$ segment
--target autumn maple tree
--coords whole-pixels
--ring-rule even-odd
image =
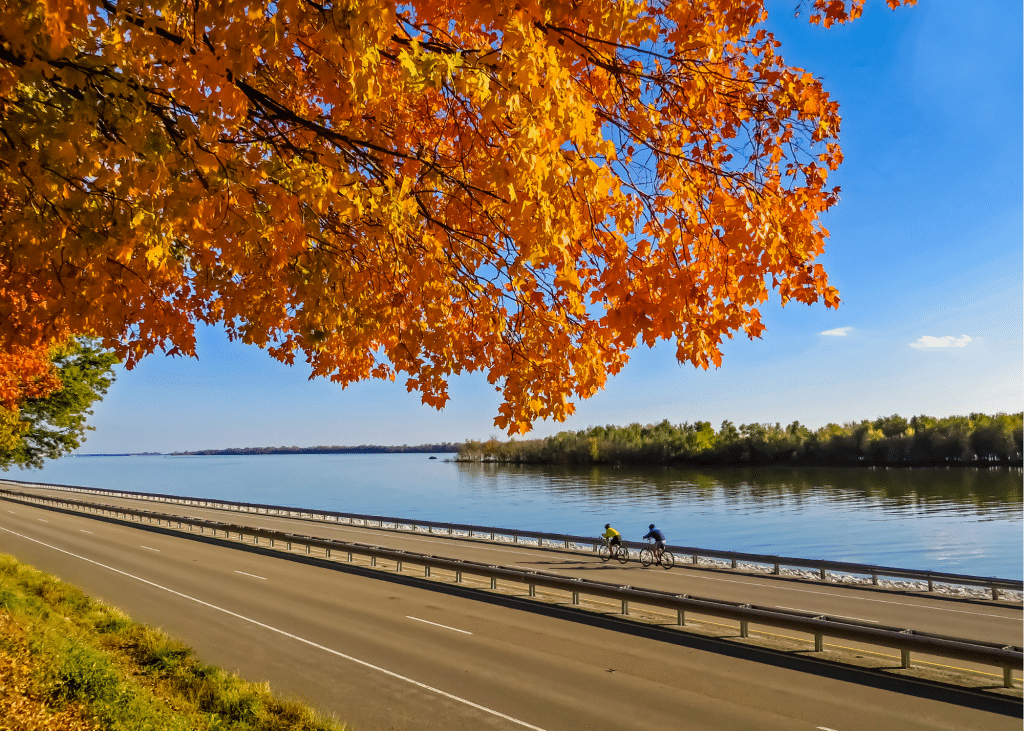
[[[0,352],[0,453],[15,449],[21,442],[23,435],[29,428],[29,424],[21,419],[20,408],[28,400],[44,398],[58,390],[61,385],[56,369],[50,359],[48,348],[30,348],[22,346],[13,348],[11,352]]]
[[[0,5],[0,350],[37,349],[73,333],[94,335],[131,365],[154,351],[193,355],[195,323],[222,323],[230,337],[258,345],[285,363],[304,356],[315,374],[342,383],[400,376],[432,406],[444,405],[450,375],[481,369],[505,397],[495,423],[513,433],[542,418],[562,419],[620,369],[636,344],[675,339],[678,359],[705,368],[720,363],[722,338],[763,331],[758,308],[773,288],[782,300],[836,306],[839,298],[816,259],[828,238],[820,217],[839,197],[826,181],[841,161],[838,108],[811,73],[784,63],[762,0],[472,0],[449,2],[270,0],[4,0]],[[846,22],[860,14],[864,0],[813,0],[806,9],[812,23]]]

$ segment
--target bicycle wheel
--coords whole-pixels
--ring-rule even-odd
[[[619,546],[617,552],[617,556],[616,556],[620,563],[625,564],[629,561],[629,550],[625,547]]]
[[[668,569],[673,568],[675,561],[674,554],[664,550],[660,558],[660,563],[663,568]]]
[[[650,548],[645,548],[641,550],[639,558],[641,563],[645,567],[650,566],[654,561],[654,555]]]
[[[610,549],[608,545],[602,545],[598,547],[598,556],[603,562],[607,562],[611,557]]]

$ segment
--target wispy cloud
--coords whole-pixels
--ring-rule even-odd
[[[969,336],[965,335],[958,338],[953,336],[933,337],[935,336],[923,336],[917,341],[909,345],[917,349],[934,348],[959,348],[967,346],[972,340]]]
[[[846,336],[851,329],[852,331],[852,327],[846,326],[847,327],[842,327],[824,331],[819,334],[829,336]]]

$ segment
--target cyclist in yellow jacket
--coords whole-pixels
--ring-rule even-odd
[[[601,536],[608,540],[610,548],[612,549],[612,554],[614,557],[616,548],[621,548],[621,534],[609,524],[605,524],[605,533]]]

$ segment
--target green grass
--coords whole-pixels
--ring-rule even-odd
[[[201,662],[189,647],[158,630],[131,621],[126,615],[85,595],[80,589],[18,562],[10,556],[0,555],[0,731],[11,729],[69,731],[103,729],[113,731],[280,731],[341,731],[347,727],[294,700],[278,698],[266,684],[251,683],[221,669]]]

